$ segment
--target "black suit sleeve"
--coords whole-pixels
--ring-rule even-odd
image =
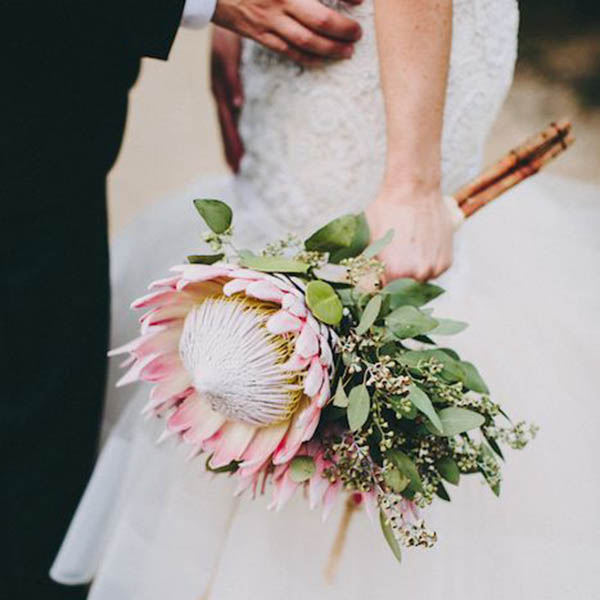
[[[185,0],[62,0],[66,18],[70,20],[71,26],[90,35],[95,43],[111,45],[116,41],[125,43],[130,51],[138,57],[151,57],[161,59],[167,59],[182,17]]]

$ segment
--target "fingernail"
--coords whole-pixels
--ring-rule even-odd
[[[243,102],[242,96],[236,95],[233,100],[234,104],[234,106],[238,108],[242,106]]]
[[[353,56],[354,50],[353,46],[347,46],[342,49],[342,56],[345,58],[350,58]]]

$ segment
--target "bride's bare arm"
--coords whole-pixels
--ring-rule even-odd
[[[381,254],[386,262],[388,278],[411,276],[422,280],[437,276],[451,265],[452,257],[452,224],[441,194],[441,142],[443,113],[451,42],[452,0],[375,0],[375,19],[378,44],[381,80],[385,104],[388,147],[385,176],[379,195],[367,211],[373,237],[381,237],[392,226],[395,230],[394,240]]]

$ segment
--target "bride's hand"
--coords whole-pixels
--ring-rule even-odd
[[[240,36],[228,30],[218,27],[213,27],[211,58],[211,85],[216,104],[218,117],[225,153],[226,161],[235,174],[239,171],[239,164],[244,152],[243,144],[238,131],[238,121],[243,101],[243,92],[239,70],[239,65],[241,54],[241,40]]]
[[[393,241],[378,255],[386,265],[385,279],[390,280],[402,277],[410,277],[423,281],[436,277],[448,269],[452,262],[453,225],[451,215],[439,190],[414,192],[397,186],[385,185],[377,198],[369,207],[366,212],[373,240],[383,237],[390,228],[394,229]]]

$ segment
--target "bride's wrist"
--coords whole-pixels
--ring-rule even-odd
[[[386,169],[383,181],[383,189],[393,190],[393,195],[404,199],[408,202],[416,198],[439,197],[441,188],[441,175],[439,167],[435,166],[434,160],[434,166],[428,165],[412,165],[396,161],[390,161],[388,157]]]
[[[387,204],[402,205],[410,205],[417,204],[422,206],[427,204],[434,205],[440,203],[442,199],[440,180],[433,178],[409,177],[400,177],[396,176],[390,177],[386,176],[383,181],[380,192],[377,200]]]

